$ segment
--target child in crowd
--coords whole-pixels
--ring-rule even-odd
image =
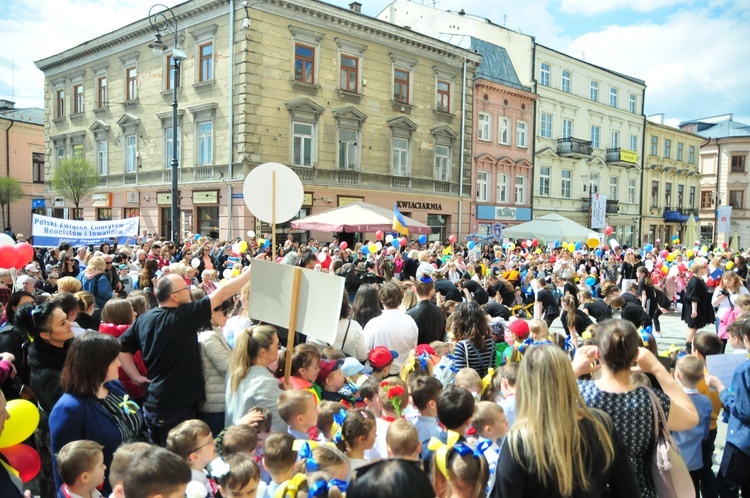
[[[132,461],[139,459],[154,447],[146,442],[139,442],[122,445],[114,453],[109,472],[109,482],[113,491],[110,498],[125,498],[123,487],[123,483],[126,472]]]
[[[191,472],[191,477],[190,481],[199,483],[205,487],[209,497],[214,497],[214,490],[204,469],[211,462],[218,457],[215,446],[215,442],[209,427],[205,422],[194,419],[183,422],[168,432],[166,448],[185,460],[189,465]]]
[[[184,498],[186,488],[191,479],[191,469],[183,458],[163,448],[153,446],[138,458],[134,458],[124,473],[123,484],[124,495],[128,498]]]
[[[405,409],[409,402],[409,397],[407,388],[404,382],[397,378],[388,378],[380,383],[378,394],[378,401],[381,411],[381,417],[376,420],[377,428],[375,445],[369,452],[370,461],[380,458],[388,458],[387,450],[386,435],[388,427],[393,421],[402,418],[402,410]]]
[[[321,400],[320,389],[314,383],[321,368],[321,356],[319,351],[314,345],[305,343],[295,346],[292,352],[292,366],[291,370],[290,383],[295,390],[306,390],[314,394],[316,403]],[[286,355],[290,353],[284,350],[279,358],[277,376],[281,378],[286,360]]]
[[[505,337],[506,343],[510,346],[503,352],[504,362],[507,363],[513,362],[517,363],[521,360],[522,356],[521,346],[528,337],[530,332],[529,324],[526,320],[520,319],[514,319],[506,329]]]
[[[378,393],[380,380],[371,377],[360,386],[359,393],[360,398],[365,409],[372,413],[376,419],[381,417],[381,412],[378,397]]]
[[[316,379],[316,384],[322,389],[321,394],[321,399],[334,402],[346,403],[349,407],[354,403],[338,392],[346,385],[346,378],[342,370],[344,363],[343,359],[332,360],[330,359],[322,359],[320,362],[320,369]]]
[[[503,410],[509,426],[512,426],[515,420],[516,412],[516,399],[515,395],[516,391],[516,380],[519,367],[517,363],[511,363],[504,366],[501,371],[501,388],[504,399],[499,404]]]
[[[704,366],[701,360],[695,356],[684,356],[677,361],[674,377],[682,385],[683,389],[688,395],[696,408],[699,418],[698,424],[693,429],[672,432],[673,437],[687,466],[695,487],[695,497],[700,498],[700,485],[703,463],[702,444],[709,438],[709,429],[712,411],[712,405],[709,398],[699,393],[696,385],[704,378]]]
[[[466,432],[469,427],[474,410],[475,400],[472,394],[466,389],[453,385],[449,385],[443,389],[438,397],[437,406],[437,413],[439,421],[445,429],[435,439],[444,444],[448,443],[449,439],[453,442],[456,441],[466,442]],[[425,456],[424,465],[425,470],[431,469],[431,464],[434,451],[431,447],[432,438],[428,444],[428,451]]]
[[[212,470],[212,474],[217,480],[219,491],[224,498],[255,498],[259,488],[260,480],[260,469],[250,453],[244,452],[240,452],[230,456],[223,460],[221,465]]]
[[[334,447],[326,445],[318,445],[310,449],[310,443],[304,442],[298,452],[298,460],[296,468],[296,473],[303,473],[308,474],[319,470],[325,472],[333,478],[344,481],[348,478],[350,471],[350,467],[347,457],[340,451]]]
[[[288,424],[288,432],[296,439],[306,440],[309,439],[308,431],[317,426],[318,412],[315,398],[308,390],[294,390],[284,391],[279,398],[278,405],[279,417]]]
[[[64,498],[98,498],[103,497],[97,488],[103,484],[106,467],[104,463],[103,446],[93,441],[87,440],[78,440],[69,443],[62,447],[57,456],[57,469],[63,484],[60,490],[60,495]]]
[[[432,377],[423,376],[412,379],[410,385],[412,402],[419,411],[419,415],[414,422],[418,435],[418,439],[422,446],[422,458],[426,458],[427,448],[427,444],[432,437],[436,437],[443,431],[437,420],[437,401],[440,393],[443,389],[442,384],[436,379]]]
[[[254,455],[258,441],[258,434],[255,428],[242,424],[229,426],[222,434],[221,442],[216,444],[220,449],[219,453],[222,459],[226,459],[233,454],[241,452],[247,452]]]
[[[505,437],[508,431],[508,423],[506,419],[502,408],[495,403],[490,401],[483,401],[476,404],[474,414],[472,421],[472,426],[476,432],[477,436],[476,447],[484,450],[482,452],[487,461],[489,470],[489,478],[487,490],[491,490],[494,483],[495,476],[494,474],[502,445]]]
[[[457,372],[454,380],[454,384],[459,387],[462,387],[468,390],[474,397],[477,401],[480,399],[482,391],[482,380],[478,373],[474,369],[467,367],[461,369]]]
[[[434,341],[429,344],[434,351],[439,360],[441,359],[449,353],[450,353],[450,348],[448,344],[442,341]]]
[[[334,437],[333,425],[335,419],[341,411],[346,412],[347,407],[341,403],[330,401],[322,401],[318,407],[318,412],[317,427],[319,434],[319,442],[325,442],[332,441]]]
[[[422,446],[415,426],[410,422],[404,419],[400,419],[393,422],[388,428],[386,435],[386,441],[388,456],[390,458],[402,458],[419,461],[422,450]]]
[[[746,354],[748,353],[745,347],[742,334],[742,329],[745,320],[736,320],[727,327],[728,339],[729,344],[731,345],[733,349],[732,354]]]
[[[530,336],[533,343],[549,343],[549,330],[545,321],[537,319],[533,319],[528,322]]]
[[[271,480],[266,487],[265,495],[257,498],[273,498],[278,488],[285,482],[289,480],[293,477],[297,458],[297,452],[293,450],[294,444],[294,437],[286,433],[273,433],[266,439],[264,447],[264,453],[262,463],[263,467],[269,472]]]
[[[380,380],[390,375],[390,368],[393,360],[399,356],[397,352],[390,350],[383,346],[377,346],[368,353],[368,361],[372,370],[371,376],[376,379]]]
[[[481,400],[486,401],[491,401],[499,404],[504,399],[502,395],[502,379],[501,377],[502,367],[493,370],[483,379],[482,378],[483,390]]]
[[[341,440],[336,442],[339,449],[345,452],[352,470],[354,470],[370,462],[365,457],[365,452],[374,446],[376,437],[376,419],[369,411],[362,409],[356,409],[348,412],[341,428]]]
[[[431,462],[431,472],[433,485],[436,496],[443,497],[479,498],[485,496],[489,474],[488,464],[484,456],[475,451],[465,441],[460,441],[451,447],[445,446],[437,450]]]
[[[718,391],[710,389],[705,380],[701,379],[698,384],[697,387],[699,393],[706,396],[710,399],[713,408],[712,412],[708,439],[704,440],[702,445],[703,467],[701,478],[701,484],[702,490],[708,488],[714,490],[716,489],[716,480],[712,469],[714,448],[717,435],[717,421],[722,405]],[[693,354],[701,360],[705,368],[707,356],[716,354],[720,354],[724,346],[721,340],[716,333],[705,331],[696,334],[693,340]]]

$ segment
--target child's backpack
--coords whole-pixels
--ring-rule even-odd
[[[433,376],[439,380],[444,387],[446,387],[452,383],[458,370],[454,363],[453,354],[446,354],[441,359],[433,368]]]

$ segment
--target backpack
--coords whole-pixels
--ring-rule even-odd
[[[655,288],[656,299],[659,306],[667,310],[670,310],[672,305],[672,301],[661,289]]]

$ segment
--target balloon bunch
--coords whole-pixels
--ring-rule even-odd
[[[16,243],[11,237],[6,234],[0,234],[0,268],[9,269],[21,269],[33,260],[34,250],[32,246],[25,242]]]
[[[41,460],[39,454],[34,448],[21,443],[31,437],[39,424],[40,416],[37,407],[29,401],[21,399],[17,399],[7,402],[6,409],[11,418],[6,421],[0,437],[0,452],[6,459],[15,474],[20,477],[23,483],[27,483],[36,477],[41,468]]]

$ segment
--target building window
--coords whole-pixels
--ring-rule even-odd
[[[477,171],[477,187],[476,196],[477,202],[489,202],[489,193],[488,189],[489,175],[490,173],[486,171]]]
[[[165,168],[170,168],[172,163],[173,155],[173,138],[173,128],[169,127],[164,129],[164,146]],[[180,144],[181,130],[178,125],[177,132],[177,160],[179,164],[181,157],[181,142]]]
[[[315,125],[307,123],[303,123],[293,122],[293,143],[292,160],[294,166],[313,167],[313,155],[314,141]]]
[[[613,148],[619,148],[620,144],[619,143],[619,131],[615,130],[612,130],[611,132],[610,147]]]
[[[510,119],[506,117],[500,117],[498,122],[499,126],[498,135],[498,143],[505,145],[510,145],[509,131],[510,127]]]
[[[570,72],[566,70],[562,70],[561,84],[561,88],[563,92],[570,93]]]
[[[55,148],[55,157],[56,158],[55,163],[56,166],[60,166],[65,157],[65,148],[61,146]]]
[[[508,175],[504,173],[498,173],[497,176],[496,199],[496,202],[501,203],[508,203]]]
[[[629,179],[628,182],[628,203],[633,204],[635,204],[636,200],[636,180],[634,179]]]
[[[540,85],[549,87],[550,83],[550,68],[549,64],[545,63],[541,63],[540,78]]]
[[[683,209],[684,191],[684,185],[678,185],[677,188],[678,199],[677,200],[677,206],[679,210]]]
[[[630,150],[636,152],[637,150],[638,138],[637,134],[630,134],[629,146]]]
[[[135,173],[137,168],[137,139],[136,135],[127,135],[125,138],[125,153],[126,173]]]
[[[197,123],[198,135],[198,164],[201,166],[213,164],[213,121],[206,121],[204,122]],[[178,148],[179,146],[179,136],[178,138]],[[179,132],[179,126],[178,128],[178,134]]]
[[[712,200],[713,198],[712,193],[711,191],[707,191],[703,190],[705,191],[701,191],[701,199],[700,208],[702,209],[706,209],[711,208],[713,204]]]
[[[339,129],[338,167],[342,170],[348,170],[355,171],[359,169],[358,138],[359,132],[355,130]]]
[[[100,221],[111,221],[112,219],[112,208],[97,208],[96,213],[97,211],[97,220]]]
[[[652,181],[651,198],[651,207],[654,208],[658,208],[659,185],[659,181]]]
[[[651,136],[651,141],[650,154],[655,156],[658,155],[658,137],[654,136]]]
[[[550,196],[550,167],[540,167],[540,173],[539,196]]]
[[[410,175],[410,139],[393,137],[392,142],[392,172],[394,176],[400,176],[405,177]]]
[[[214,76],[213,53],[213,43],[207,43],[199,46],[199,77],[198,81],[201,82],[212,80]]]
[[[562,176],[561,187],[561,196],[564,198],[571,198],[571,186],[572,170],[564,169],[561,172]]]
[[[729,190],[729,203],[732,208],[737,209],[744,209],[743,199],[744,195],[744,190]]]
[[[97,78],[97,108],[104,108],[107,104],[107,80],[106,76]]]
[[[696,187],[692,186],[689,189],[689,201],[688,208],[690,209],[694,209],[695,207],[696,195]]]
[[[596,102],[598,102],[598,82],[592,80],[590,83],[590,100]]]
[[[180,87],[180,75],[177,73],[175,61],[171,55],[166,56],[166,57],[167,78],[166,79],[166,90],[170,90]]]
[[[689,148],[688,163],[691,164],[695,164],[695,146],[691,145]]]
[[[77,159],[82,159],[84,156],[83,144],[74,144],[72,149],[73,153],[73,157]]]
[[[540,136],[547,138],[552,138],[552,114],[542,112],[541,115]]]
[[[731,155],[731,172],[745,172],[745,155]]]
[[[448,113],[450,112],[450,94],[451,86],[450,82],[442,80],[438,80],[437,85],[437,94],[436,96],[437,100],[436,107],[438,111]]]
[[[679,161],[683,161],[683,154],[684,144],[678,141],[677,146],[677,155],[676,160]]]
[[[667,182],[666,184],[665,182],[665,208],[670,209],[671,207],[672,184],[671,182]]]
[[[635,94],[630,94],[629,97],[629,111],[632,113],[636,113],[636,98]]]
[[[104,176],[108,174],[107,157],[107,140],[97,140],[97,171],[100,176]]]
[[[671,158],[671,140],[669,139],[665,139],[664,142],[664,157],[667,158]]]
[[[124,208],[123,211],[123,215],[124,219],[135,218],[139,218],[140,216],[140,208]]]
[[[610,199],[613,200],[617,200],[618,198],[618,177],[616,176],[611,176],[610,179]]]
[[[295,46],[295,81],[313,84],[315,83],[315,48],[313,47],[297,43]]]
[[[45,168],[44,153],[32,153],[32,174],[34,183],[44,183],[45,173]]]
[[[130,67],[125,70],[126,74],[126,101],[134,100],[138,98],[137,89],[137,72],[136,67]]]
[[[64,89],[60,89],[56,91],[56,107],[55,118],[61,118],[65,117],[64,96]]]
[[[81,83],[73,86],[73,113],[75,114],[82,113],[84,109],[83,90],[83,84]]]
[[[527,126],[526,122],[522,121],[517,121],[516,138],[516,146],[523,148],[527,147]]]
[[[515,204],[525,204],[525,177],[518,175],[515,178]]]
[[[600,148],[600,126],[596,125],[591,125],[591,144],[593,148]]]
[[[569,119],[563,118],[562,123],[562,138],[569,138],[573,136],[573,120]]]
[[[477,138],[481,141],[491,141],[491,121],[492,117],[490,113],[478,112],[478,134]]]
[[[617,108],[617,104],[618,90],[615,88],[611,88],[610,91],[610,106],[614,108]]]
[[[340,85],[342,90],[354,93],[359,93],[359,58],[348,54],[341,54],[340,65]]]
[[[435,145],[435,180],[446,182],[450,180],[451,166],[451,148],[444,145]]]
[[[400,103],[409,104],[410,86],[410,72],[406,70],[394,68],[394,101]]]

